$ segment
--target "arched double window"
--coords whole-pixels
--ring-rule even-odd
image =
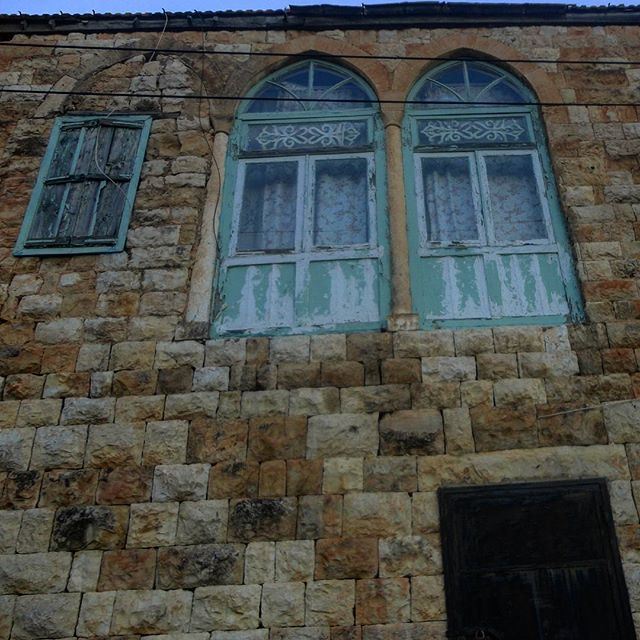
[[[423,327],[534,323],[555,324],[580,315],[580,299],[567,239],[534,95],[517,80],[498,67],[479,61],[449,61],[435,68],[418,82],[409,96],[406,119],[406,139],[411,141],[405,155],[405,176],[408,183],[410,259],[413,303]]]
[[[384,195],[382,137],[375,94],[360,78],[340,67],[317,61],[306,61],[275,73],[258,86],[239,110],[231,141],[221,224],[221,251],[214,308],[214,334],[221,335],[252,333],[286,333],[383,327],[388,308],[386,235],[387,230]]]

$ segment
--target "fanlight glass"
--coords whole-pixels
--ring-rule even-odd
[[[376,100],[369,90],[346,71],[333,66],[313,61],[309,61],[293,69],[286,69],[281,74],[270,77],[255,95],[246,109],[246,113],[269,113],[326,110],[362,109],[370,107]]]
[[[437,108],[442,106],[459,107],[474,103],[480,106],[484,103],[505,105],[526,103],[532,99],[505,71],[481,62],[459,61],[441,66],[425,79],[413,99],[424,104],[412,104],[413,109]]]

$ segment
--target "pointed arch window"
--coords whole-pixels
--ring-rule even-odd
[[[406,156],[406,174],[413,182],[409,199],[413,208],[409,217],[413,298],[423,326],[451,325],[456,326],[508,323],[559,323],[580,316],[580,300],[566,232],[534,96],[520,82],[500,68],[481,61],[455,61],[443,63],[421,79],[411,93],[406,125],[411,147]]]
[[[388,299],[386,288],[386,223],[383,200],[378,194],[382,191],[383,165],[380,149],[382,140],[376,99],[370,88],[355,75],[333,64],[307,60],[268,77],[240,108],[231,141],[221,224],[221,257],[214,310],[214,334],[219,335],[269,333],[297,333],[321,330],[382,327]]]

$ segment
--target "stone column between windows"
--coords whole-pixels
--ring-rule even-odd
[[[211,321],[211,305],[213,293],[213,283],[215,272],[215,263],[217,256],[217,239],[219,228],[220,211],[222,204],[222,188],[224,181],[224,169],[228,145],[229,135],[227,131],[218,130],[215,134],[213,141],[213,150],[210,177],[208,181],[201,225],[200,236],[190,282],[190,288],[185,320],[193,335],[197,334],[203,337],[208,336],[209,328]]]
[[[418,316],[412,312],[412,303],[410,283],[406,208],[402,142],[402,111],[397,108],[383,109],[382,114],[385,131],[385,141],[387,172],[387,185],[389,220],[391,265],[391,293],[392,307],[388,322],[388,330],[412,330],[418,328]]]

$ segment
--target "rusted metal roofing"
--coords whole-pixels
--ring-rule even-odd
[[[538,3],[404,2],[372,5],[348,6],[325,4],[302,6],[293,5],[281,10],[245,10],[133,13],[46,14],[42,15],[12,14],[0,14],[0,34],[37,33],[156,31],[165,28],[169,31],[186,31],[194,28],[211,30],[286,29],[306,30],[428,27],[455,27],[558,24],[565,25],[640,24],[640,5],[585,6],[566,4]]]

